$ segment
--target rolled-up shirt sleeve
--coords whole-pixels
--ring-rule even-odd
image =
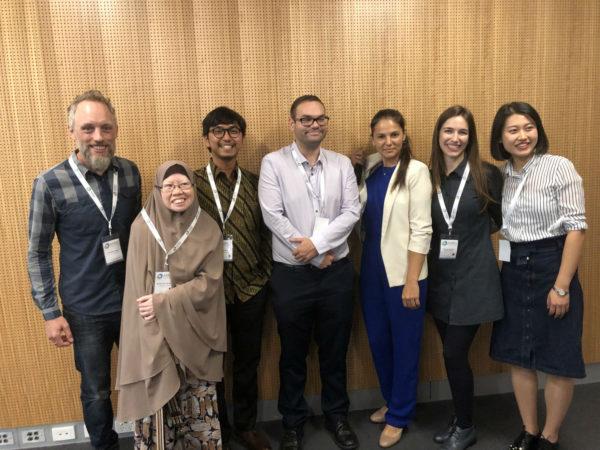
[[[556,184],[557,188],[556,193],[560,218],[560,224],[565,231],[586,230],[587,226],[585,214],[585,203],[583,185],[582,179],[576,170],[572,162],[566,159],[562,159],[556,171]]]
[[[258,188],[259,201],[265,225],[271,230],[272,234],[291,249],[296,248],[289,240],[293,237],[303,236],[292,224],[285,214],[284,199],[283,201],[282,192],[276,170],[268,154],[263,159],[261,165]]]
[[[432,232],[431,206],[432,188],[430,177],[427,167],[423,165],[418,165],[417,170],[407,173],[406,181],[409,192],[409,225],[410,229],[409,240],[407,249],[413,252],[423,254],[427,254],[429,250]]]
[[[28,272],[32,289],[32,296],[35,303],[41,311],[45,320],[53,319],[62,315],[58,303],[56,292],[52,259],[52,241],[54,237],[56,216],[53,198],[43,178],[39,177],[34,180],[30,205],[28,234],[29,232],[28,257]]]
[[[354,226],[360,217],[360,206],[358,194],[358,188],[355,174],[349,159],[344,156],[341,169],[342,173],[342,195],[339,215],[334,219],[317,235],[311,236],[311,240],[320,255],[321,255],[332,249],[339,247],[345,243]]]

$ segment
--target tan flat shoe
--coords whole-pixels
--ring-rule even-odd
[[[387,448],[391,447],[400,441],[403,432],[403,428],[399,428],[392,426],[388,424],[384,428],[380,436],[379,442],[379,446],[383,448]]]
[[[378,424],[385,423],[385,414],[386,414],[388,410],[387,406],[384,406],[374,412],[370,417],[370,422]]]

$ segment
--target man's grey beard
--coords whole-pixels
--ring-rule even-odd
[[[88,169],[96,173],[103,173],[107,170],[111,163],[113,154],[115,153],[115,145],[109,147],[111,155],[109,156],[95,156],[91,155],[90,149],[91,145],[79,144],[79,150],[87,164]]]

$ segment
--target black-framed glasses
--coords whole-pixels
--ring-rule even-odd
[[[300,122],[301,125],[305,127],[309,127],[313,125],[314,121],[315,123],[316,121],[319,126],[324,126],[328,123],[329,119],[329,117],[325,115],[322,115],[317,117],[305,116],[295,119],[295,121]]]
[[[226,132],[227,133],[229,134],[230,138],[234,139],[240,136],[241,134],[241,129],[237,127],[225,128],[219,127],[215,127],[211,129],[210,130],[210,131],[216,138],[220,139],[224,137]]]
[[[185,182],[178,184],[174,184],[168,183],[161,186],[155,186],[160,190],[165,193],[172,193],[175,189],[179,188],[182,191],[189,191],[192,187],[192,183],[190,182]]]

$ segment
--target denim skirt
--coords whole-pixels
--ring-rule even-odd
[[[569,289],[570,306],[566,315],[560,320],[548,315],[547,297],[555,282],[560,266],[565,236],[523,243],[511,243],[511,261],[503,263],[501,274],[505,314],[503,319],[494,323],[492,335],[490,355],[494,360],[554,375],[572,378],[585,378],[585,368],[582,354],[583,294],[577,273],[573,277]]]

